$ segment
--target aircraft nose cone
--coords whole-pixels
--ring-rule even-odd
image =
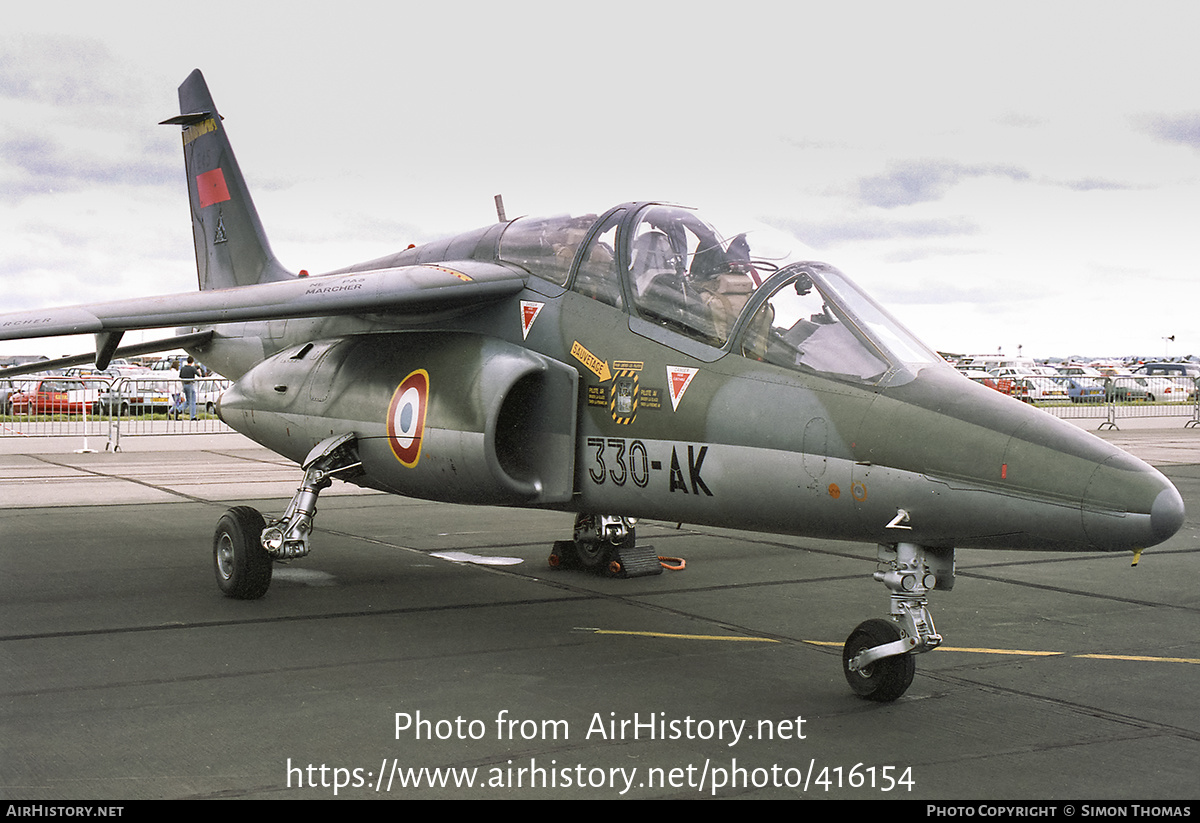
[[[1110,457],[1098,466],[1087,487],[1082,501],[1083,527],[1092,546],[1103,551],[1136,550],[1154,546],[1173,536],[1184,523],[1184,508],[1181,496],[1172,483],[1156,469],[1123,452]]]
[[[1152,532],[1158,542],[1165,541],[1179,531],[1184,521],[1185,512],[1182,497],[1176,488],[1171,484],[1157,495],[1151,508],[1150,519]]]

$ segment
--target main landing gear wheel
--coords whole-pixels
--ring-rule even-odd
[[[626,578],[662,574],[662,566],[652,546],[636,544],[636,519],[614,515],[599,515],[584,513],[576,516],[573,539],[555,541],[549,560],[552,568],[580,569],[611,577]]]
[[[889,620],[872,619],[862,622],[848,637],[843,650],[843,668],[847,682],[857,695],[866,699],[879,702],[890,702],[900,697],[912,683],[915,672],[915,661],[912,654],[901,654],[879,659],[856,671],[849,668],[850,661],[864,650],[900,640],[903,636],[898,626]]]
[[[219,587],[227,596],[246,600],[262,598],[270,585],[274,560],[289,560],[309,554],[309,538],[312,532],[318,497],[321,491],[330,486],[335,475],[351,479],[364,473],[356,449],[357,434],[348,432],[326,438],[311,449],[303,464],[304,480],[280,519],[271,521],[269,528],[262,515],[253,508],[241,506],[229,509],[218,522],[213,544],[215,576]]]
[[[252,507],[240,506],[229,509],[219,520],[214,537],[213,550],[215,575],[218,586],[224,594],[232,598],[248,600],[261,598],[269,588],[272,576],[272,559],[261,544],[260,537],[265,527],[264,517]]]

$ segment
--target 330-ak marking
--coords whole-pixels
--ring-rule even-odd
[[[622,487],[631,480],[638,488],[647,488],[651,479],[651,472],[663,471],[663,461],[650,459],[648,449],[643,441],[635,439],[591,437],[586,440],[588,448],[594,449],[593,464],[588,469],[588,474],[593,483],[600,485],[610,482]],[[714,496],[700,474],[708,449],[708,445],[698,446],[688,443],[686,455],[686,476],[679,455],[680,447],[672,446],[669,470],[669,492],[681,491],[686,494]]]

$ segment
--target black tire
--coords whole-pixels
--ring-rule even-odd
[[[862,622],[848,637],[843,650],[843,667],[846,680],[854,692],[865,699],[880,702],[890,702],[900,697],[911,684],[915,673],[915,661],[910,653],[881,659],[857,671],[849,670],[848,663],[861,651],[901,639],[902,633],[896,624],[888,620],[872,619]]]
[[[634,547],[636,543],[636,529],[630,529],[625,538],[615,544],[607,540],[602,540],[598,542],[575,542],[575,548],[581,567],[591,571],[598,571],[607,570],[612,562],[618,558],[620,550]]]
[[[232,598],[248,600],[261,598],[268,590],[272,576],[272,559],[260,543],[260,537],[265,525],[264,517],[252,507],[239,506],[230,509],[220,518],[214,535],[213,548],[214,572],[218,586],[224,594]]]
[[[575,550],[581,567],[590,570],[595,570],[608,564],[611,545],[606,541],[594,542],[589,541],[585,542],[575,542]]]

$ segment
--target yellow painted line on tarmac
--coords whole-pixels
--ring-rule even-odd
[[[1050,651],[1006,649],[979,647],[952,647],[940,646],[937,650],[943,652],[952,652],[1020,656],[1049,657],[1054,656],[1117,661],[1179,663],[1200,665],[1200,658],[1163,657],[1090,653],[1082,654],[1070,654],[1058,651]],[[746,642],[757,642],[776,643],[781,641],[769,638],[738,636],[724,636],[621,630],[607,630],[595,628],[583,629],[596,634],[650,637],[674,639]],[[828,647],[842,647],[844,642],[834,641],[802,640],[804,644]]]
[[[1138,662],[1159,662],[1182,663],[1200,665],[1200,658],[1181,658],[1126,655],[1094,654],[1079,654],[1074,657],[1108,660],[1118,660]]]
[[[1063,656],[1063,652],[1051,651],[1018,650],[1006,649],[984,648],[954,647],[949,647],[939,646],[938,651],[947,651],[986,654],[992,654],[1022,656]]]
[[[621,635],[676,639],[723,641],[746,642],[757,642],[776,643],[780,641],[769,638],[738,636],[723,636],[668,633],[641,631],[590,629],[594,634]]]

